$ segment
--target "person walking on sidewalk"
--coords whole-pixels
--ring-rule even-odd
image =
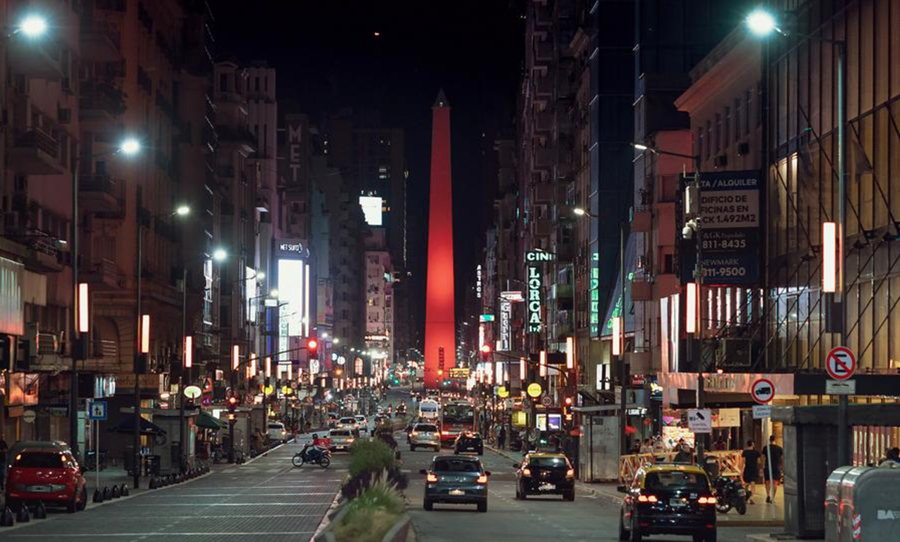
[[[760,452],[756,449],[753,441],[748,439],[746,448],[742,451],[742,457],[744,460],[743,474],[742,478],[747,487],[749,497],[748,504],[755,504],[753,500],[753,492],[759,476],[759,460],[761,456]]]
[[[769,436],[769,443],[763,450],[761,455],[766,458],[767,463],[763,472],[766,488],[767,497],[765,502],[772,503],[777,495],[777,490],[782,471],[783,449],[775,443],[775,435]],[[771,466],[768,462],[771,461]],[[771,473],[771,481],[770,478],[770,471]]]
[[[506,439],[506,431],[505,427],[501,427],[499,431],[497,440],[499,449],[503,449],[504,448]]]

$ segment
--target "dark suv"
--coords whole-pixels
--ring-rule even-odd
[[[645,535],[656,534],[677,534],[693,536],[694,542],[716,542],[716,500],[705,472],[700,467],[685,465],[658,465],[640,468],[630,486],[620,486],[619,490],[626,493],[620,514],[619,539],[640,542]]]
[[[484,452],[484,444],[481,435],[477,433],[466,432],[459,435],[454,442],[454,451],[456,454],[460,454],[464,452],[474,452],[482,456]]]
[[[525,456],[521,464],[513,464],[517,471],[516,499],[524,500],[529,495],[552,494],[559,494],[563,496],[564,500],[573,501],[575,496],[575,483],[574,471],[567,457],[563,453],[543,452],[531,452]]]

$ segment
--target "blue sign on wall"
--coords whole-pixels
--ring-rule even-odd
[[[702,245],[702,267],[705,285],[753,285],[759,282],[759,262],[761,194],[762,181],[759,171],[701,173],[700,207],[702,230],[700,238]],[[683,282],[694,282],[694,270],[696,259],[696,239],[681,241],[681,276]],[[685,177],[683,183],[694,182],[690,177]]]

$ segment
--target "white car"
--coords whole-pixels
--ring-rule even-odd
[[[355,440],[354,433],[351,429],[337,429],[331,431],[329,435],[330,442],[330,450],[333,451],[344,450],[344,451],[348,450]]]
[[[368,421],[366,417],[361,415],[358,415],[354,417],[357,422],[357,425],[360,432],[368,434],[369,428]]]
[[[343,417],[338,420],[336,424],[336,429],[359,430],[359,425],[355,417]]]
[[[268,427],[268,438],[272,441],[280,442],[285,443],[288,439],[288,434],[284,424],[280,422],[269,422]]]

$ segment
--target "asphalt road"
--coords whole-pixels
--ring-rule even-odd
[[[430,450],[410,452],[403,433],[398,433],[396,437],[402,452],[403,468],[410,476],[410,486],[406,491],[409,509],[418,542],[473,542],[507,540],[518,542],[589,541],[618,541],[618,506],[586,492],[578,491],[574,502],[565,502],[559,496],[531,497],[524,501],[515,500],[515,470],[510,460],[486,449],[482,461],[486,470],[490,471],[488,513],[478,513],[474,505],[457,505],[435,504],[432,512],[425,512],[423,507],[424,476],[418,471],[428,466],[435,453]],[[772,529],[730,527],[718,529],[719,542],[745,542],[748,534],[770,533]],[[652,536],[651,542],[679,542],[690,541],[691,537],[665,536]],[[400,395],[393,391],[388,399],[396,403]]]
[[[335,454],[331,468],[325,469],[316,466],[292,467],[290,459],[300,445],[290,443],[271,452],[266,456],[240,466],[220,465],[210,475],[188,482],[114,501],[74,514],[51,510],[47,518],[0,530],[0,537],[4,542],[23,541],[63,542],[67,540],[100,540],[112,542],[130,542],[147,540],[168,541],[252,541],[273,540],[296,541],[309,540],[332,503],[346,474],[347,454]]]

